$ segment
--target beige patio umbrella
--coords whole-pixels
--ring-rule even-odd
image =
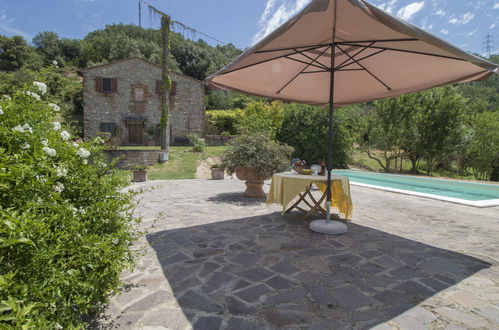
[[[466,52],[408,23],[390,15],[363,0],[313,0],[306,8],[261,41],[246,51],[224,68],[207,78],[208,86],[289,101],[317,105],[329,105],[328,178],[330,183],[332,166],[332,127],[334,107],[395,96],[448,84],[485,79],[498,70],[498,66]],[[311,222],[311,230],[328,233],[345,233],[347,228],[341,223],[330,220],[331,184],[327,184],[327,219]]]

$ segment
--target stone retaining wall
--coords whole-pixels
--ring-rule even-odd
[[[118,162],[116,163],[116,167],[122,169],[126,169],[133,165],[145,165],[149,166],[157,164],[160,156],[161,152],[160,150],[104,150],[105,154],[108,161],[118,158]]]
[[[205,141],[208,146],[222,146],[226,145],[229,141],[235,138],[236,136],[215,135],[206,135],[205,137]]]

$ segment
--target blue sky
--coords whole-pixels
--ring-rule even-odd
[[[149,0],[151,4],[170,14],[173,18],[225,42],[231,42],[241,48],[247,47],[288,19],[310,2],[309,0]],[[120,23],[138,23],[137,0],[3,0],[0,4],[0,34],[11,36],[17,34],[22,35],[29,40],[39,31],[55,31],[62,37],[81,38],[89,32],[103,27],[107,24]],[[483,53],[483,38],[488,32],[496,38],[496,46],[499,46],[499,0],[371,0],[370,2],[394,15],[398,16],[468,51]],[[151,22],[147,9],[143,8],[142,22],[144,27],[156,27],[155,22]],[[499,47],[495,47],[493,52],[497,53]]]

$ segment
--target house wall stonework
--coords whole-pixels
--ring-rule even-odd
[[[159,144],[159,125],[161,116],[160,103],[160,95],[156,91],[156,82],[161,80],[161,67],[136,57],[90,68],[83,70],[84,129],[84,137],[88,138],[98,135],[101,130],[101,123],[115,123],[116,131],[123,145],[138,144]],[[185,140],[185,136],[190,133],[196,133],[200,136],[204,136],[205,120],[205,87],[202,82],[179,73],[171,72],[170,75],[172,82],[176,82],[176,94],[173,98],[173,109],[170,109],[171,117],[171,143]],[[117,78],[117,88],[115,93],[103,93],[96,91],[96,77]],[[143,92],[143,102],[136,102],[134,88],[141,88]],[[142,143],[132,143],[131,139],[137,141],[135,134],[142,135]],[[148,135],[147,130],[151,127],[154,132],[153,136]],[[134,133],[130,132],[130,125],[134,125]]]

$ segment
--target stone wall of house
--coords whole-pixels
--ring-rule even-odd
[[[159,125],[161,116],[160,105],[160,95],[156,90],[157,81],[161,81],[161,68],[155,64],[136,58],[132,58],[89,68],[83,70],[84,126],[84,134],[86,138],[96,136],[101,130],[101,123],[113,123],[117,129],[116,131],[123,145],[130,145],[130,137],[129,124],[141,125],[142,145],[159,145]],[[172,144],[179,140],[183,140],[188,133],[195,133],[203,137],[205,125],[205,87],[202,82],[182,74],[172,72],[170,75],[173,82],[176,82],[176,94],[169,103],[174,106],[171,110],[171,131],[170,135]],[[96,91],[96,77],[111,78],[116,78],[117,84],[116,92],[107,94]],[[138,102],[134,93],[136,87],[143,90],[143,102]],[[149,130],[153,135],[147,134]]]
[[[128,169],[134,165],[145,165],[150,166],[154,165],[158,163],[161,152],[160,150],[147,150],[105,150],[104,152],[106,159],[110,162],[116,159],[117,160],[116,167],[122,169]]]

